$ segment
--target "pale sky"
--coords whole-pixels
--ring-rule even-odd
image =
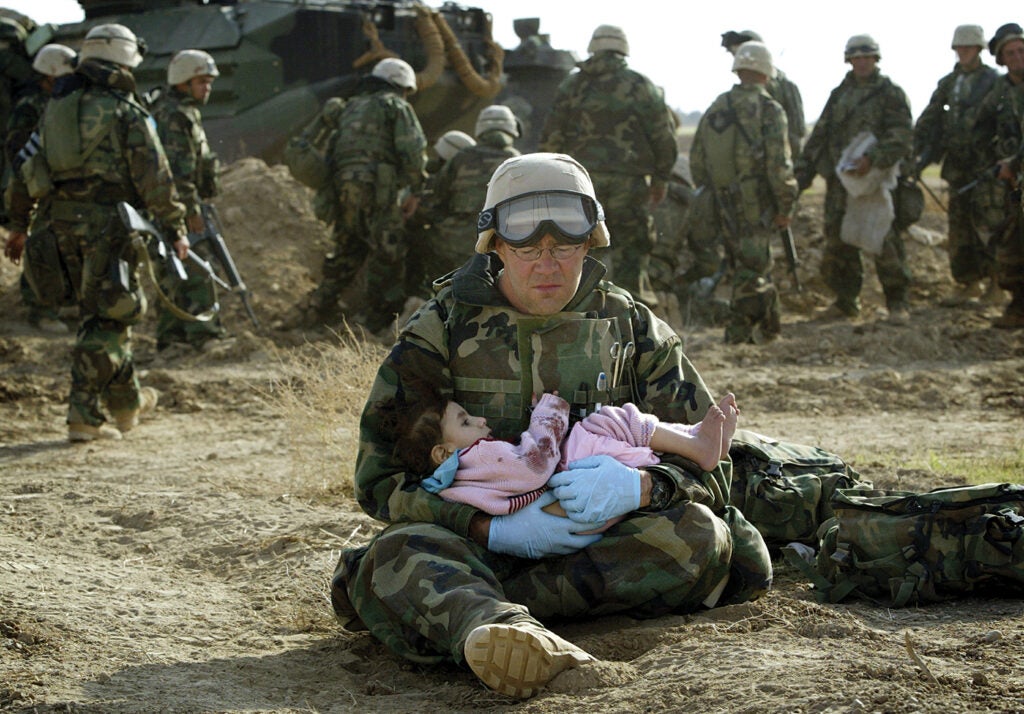
[[[548,34],[554,48],[572,50],[583,60],[592,30],[602,23],[622,26],[631,44],[630,65],[664,88],[668,105],[684,111],[702,111],[735,81],[730,56],[720,45],[722,31],[752,29],[763,36],[778,65],[801,89],[808,123],[818,118],[831,89],[841,81],[849,66],[843,63],[843,48],[851,34],[872,34],[881,46],[881,70],[907,92],[915,120],[925,106],[939,78],[950,71],[957,60],[950,46],[954,28],[960,24],[981,24],[987,40],[1004,22],[1024,22],[1024,11],[1015,16],[1012,3],[984,1],[976,4],[942,0],[924,5],[904,0],[862,0],[843,4],[818,0],[730,0],[718,3],[692,3],[685,0],[592,0],[582,3],[548,0],[483,0],[461,4],[483,7],[493,15],[495,39],[508,50],[519,44],[512,27],[515,17],[541,17],[541,32]],[[0,0],[0,4],[26,14],[39,22],[78,22],[84,15],[76,0]],[[996,64],[986,49],[981,56],[988,65]],[[436,8],[442,2],[427,2]]]

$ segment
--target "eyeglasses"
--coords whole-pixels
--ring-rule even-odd
[[[535,262],[539,260],[546,251],[556,260],[565,260],[570,258],[577,254],[579,250],[584,246],[581,242],[576,244],[562,244],[556,245],[550,248],[541,248],[537,246],[521,247],[515,247],[510,245],[509,249],[516,257],[525,262]]]
[[[480,213],[478,221],[478,233],[492,228],[496,235],[511,245],[522,246],[542,238],[545,233],[553,232],[570,242],[582,243],[604,217],[603,209],[597,201],[589,196],[573,192],[556,190],[526,193],[499,203]]]

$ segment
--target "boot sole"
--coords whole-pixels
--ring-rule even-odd
[[[506,625],[484,625],[473,630],[466,641],[465,652],[467,664],[478,678],[491,689],[501,694],[519,699],[531,697],[563,670],[594,659],[582,651],[550,652],[543,639],[527,631]]]

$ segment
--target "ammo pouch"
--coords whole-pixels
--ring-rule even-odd
[[[1024,485],[1003,483],[939,489],[923,493],[896,491],[840,490],[833,497],[834,517],[820,527],[820,550],[814,563],[803,561],[787,548],[786,555],[814,583],[819,601],[836,603],[853,594],[892,607],[939,601],[989,591],[1001,597],[1024,595]]]
[[[73,306],[76,302],[75,292],[69,272],[61,255],[56,234],[48,229],[30,233],[26,241],[23,259],[23,273],[33,293],[41,305],[50,308]]]
[[[871,487],[871,483],[859,481],[859,475],[838,456],[817,447],[776,440],[748,430],[739,429],[735,432],[729,452],[733,465],[733,476],[730,491],[730,501],[762,535],[770,548],[777,549],[793,541],[816,545],[818,527],[832,516],[831,497],[838,488]]]
[[[893,229],[898,232],[905,230],[921,219],[924,209],[925,196],[922,189],[918,182],[908,177],[900,176],[896,186],[892,191],[895,215],[893,221]]]
[[[53,185],[44,153],[40,150],[30,156],[21,164],[20,171],[21,178],[31,198],[38,200],[48,195],[53,189]]]
[[[324,152],[303,135],[290,138],[286,144],[283,154],[283,160],[292,176],[301,183],[313,189],[319,189],[330,182],[330,174],[329,165]]]

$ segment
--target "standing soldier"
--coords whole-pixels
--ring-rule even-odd
[[[141,62],[145,45],[128,28],[115,23],[92,27],[81,44],[80,61],[70,82],[62,83],[48,104],[40,126],[44,166],[52,182],[50,212],[61,255],[79,302],[79,326],[73,351],[68,418],[70,441],[118,438],[137,424],[140,414],[155,407],[158,393],[152,388],[140,389],[131,351],[131,328],[143,315],[147,303],[138,283],[137,256],[115,207],[121,200],[148,210],[163,227],[181,259],[188,250],[183,205],[178,201],[170,169],[148,113],[138,102],[132,69]],[[106,405],[118,428],[107,425],[102,406]]]
[[[220,75],[214,59],[204,51],[188,49],[178,52],[169,62],[167,75],[168,85],[158,96],[151,107],[157,130],[171,169],[178,195],[186,210],[185,222],[189,233],[202,236],[206,229],[201,203],[219,193],[217,181],[217,157],[210,149],[202,123],[201,108],[208,101],[215,78]],[[165,291],[179,308],[190,314],[214,311],[214,318],[202,321],[187,321],[173,315],[162,303],[158,304],[157,349],[163,350],[175,343],[201,348],[208,340],[223,338],[224,332],[217,307],[216,288],[209,274],[189,260],[185,265],[187,280],[179,281],[176,276],[162,275]],[[197,241],[196,252],[208,261],[214,257],[207,244]]]
[[[24,44],[28,34],[28,27],[19,19],[29,20],[6,15],[0,15],[0,129],[6,128],[10,115],[20,98],[31,89],[35,75],[32,66],[32,62],[27,53]],[[0,155],[0,175],[5,177],[12,170],[6,159],[5,153]],[[7,224],[8,216],[0,205],[0,224]]]
[[[981,281],[993,275],[993,258],[988,247],[988,234],[982,224],[983,217],[978,210],[984,189],[959,191],[995,163],[990,135],[979,132],[976,123],[980,104],[997,80],[998,72],[981,61],[980,54],[986,43],[982,28],[977,25],[961,25],[955,29],[951,46],[959,59],[952,72],[941,78],[928,104],[918,119],[914,131],[914,147],[918,172],[931,163],[941,163],[941,177],[949,183],[948,218],[948,248],[951,273],[958,287],[953,295],[941,302],[945,306],[954,308],[982,295]],[[993,276],[991,288],[998,289]]]
[[[476,143],[459,151],[448,161],[437,175],[430,210],[431,215],[437,219],[425,259],[428,279],[438,278],[463,264],[472,252],[476,237],[475,219],[484,200],[489,178],[505,160],[521,153],[513,147],[514,140],[520,136],[520,123],[511,110],[505,105],[491,105],[479,112],[474,131]]]
[[[851,175],[862,178],[873,168],[890,170],[902,162],[908,163],[913,149],[913,129],[909,103],[903,90],[879,71],[880,50],[876,41],[869,35],[855,35],[847,41],[844,58],[852,67],[840,85],[832,91],[821,114],[795,163],[795,170],[801,191],[809,187],[815,175],[820,174],[826,178],[825,221],[826,246],[821,268],[824,281],[837,297],[828,314],[834,317],[857,317],[860,313],[860,294],[864,272],[860,249],[842,241],[841,236],[849,193],[835,171],[841,157],[853,140],[865,133],[873,134],[877,142],[848,169]],[[890,322],[904,325],[910,320],[907,299],[910,280],[902,237],[895,223],[884,236],[881,252],[875,256],[875,265],[885,296]],[[909,165],[903,173],[909,174]]]
[[[334,250],[325,257],[321,285],[306,296],[297,308],[299,320],[308,327],[328,322],[336,310],[342,291],[350,285],[363,266],[367,263],[366,290],[363,300],[366,327],[372,334],[381,331],[402,308],[406,295],[404,275],[407,249],[402,220],[414,213],[418,202],[417,192],[424,178],[426,138],[415,113],[407,99],[417,88],[416,76],[410,65],[400,59],[388,58],[377,63],[369,76],[363,78],[362,93],[348,100],[339,119],[339,126],[329,143],[329,157],[338,204],[334,229]],[[399,207],[399,194],[408,189],[408,196]]]
[[[1024,119],[1024,31],[1017,22],[1000,26],[987,46],[998,64],[1006,67],[1006,74],[1001,76],[983,101],[978,120],[978,132],[992,137],[996,179],[992,184],[989,224],[995,226],[993,241],[998,287],[1011,292],[1011,299],[1003,314],[994,320],[993,325],[1002,328],[1024,328],[1024,223],[1021,219],[1021,196],[1020,175],[1022,167],[1022,123]]]
[[[76,55],[70,48],[57,44],[48,44],[41,48],[34,57],[32,67],[37,77],[35,84],[16,104],[6,125],[6,136],[3,153],[8,166],[14,168],[18,154],[38,128],[44,108],[52,93],[57,79],[72,73]],[[36,203],[29,195],[25,186],[13,169],[5,176],[7,183],[4,189],[4,202],[10,221],[8,226],[9,234],[6,250],[10,255],[20,255],[27,239],[30,226],[33,232],[49,229],[38,221],[32,222]],[[57,333],[66,333],[68,329],[53,308],[44,305],[34,293],[24,273],[20,279],[20,291],[23,302],[27,308],[29,324],[42,330]],[[41,209],[37,216],[47,213],[46,209]]]
[[[806,123],[801,94],[797,85],[776,67],[774,76],[769,79],[765,88],[770,96],[782,106],[785,111],[788,127],[788,137],[791,151],[794,156],[799,154],[806,131]],[[743,43],[750,41],[764,42],[762,36],[750,29],[740,31],[729,31],[722,34],[722,46],[731,54],[735,56],[738,49]]]
[[[782,106],[768,95],[765,87],[774,70],[770,53],[763,43],[751,41],[741,45],[736,52],[732,68],[741,81],[716,99],[702,117],[696,132],[691,153],[691,167],[696,183],[713,190],[718,207],[719,223],[732,276],[731,308],[725,331],[726,343],[758,343],[775,338],[781,332],[777,291],[771,279],[771,238],[780,229],[788,229],[798,192],[787,135],[786,115]]]
[[[602,24],[594,31],[588,47],[590,58],[578,64],[579,71],[570,75],[561,85],[543,129],[540,144],[542,150],[568,154],[584,165],[590,173],[598,196],[615,222],[609,227],[616,239],[606,255],[610,279],[642,300],[654,304],[656,299],[650,285],[648,267],[656,236],[651,210],[664,200],[677,154],[677,147],[670,114],[661,91],[647,77],[628,68],[629,45],[622,28]]]

